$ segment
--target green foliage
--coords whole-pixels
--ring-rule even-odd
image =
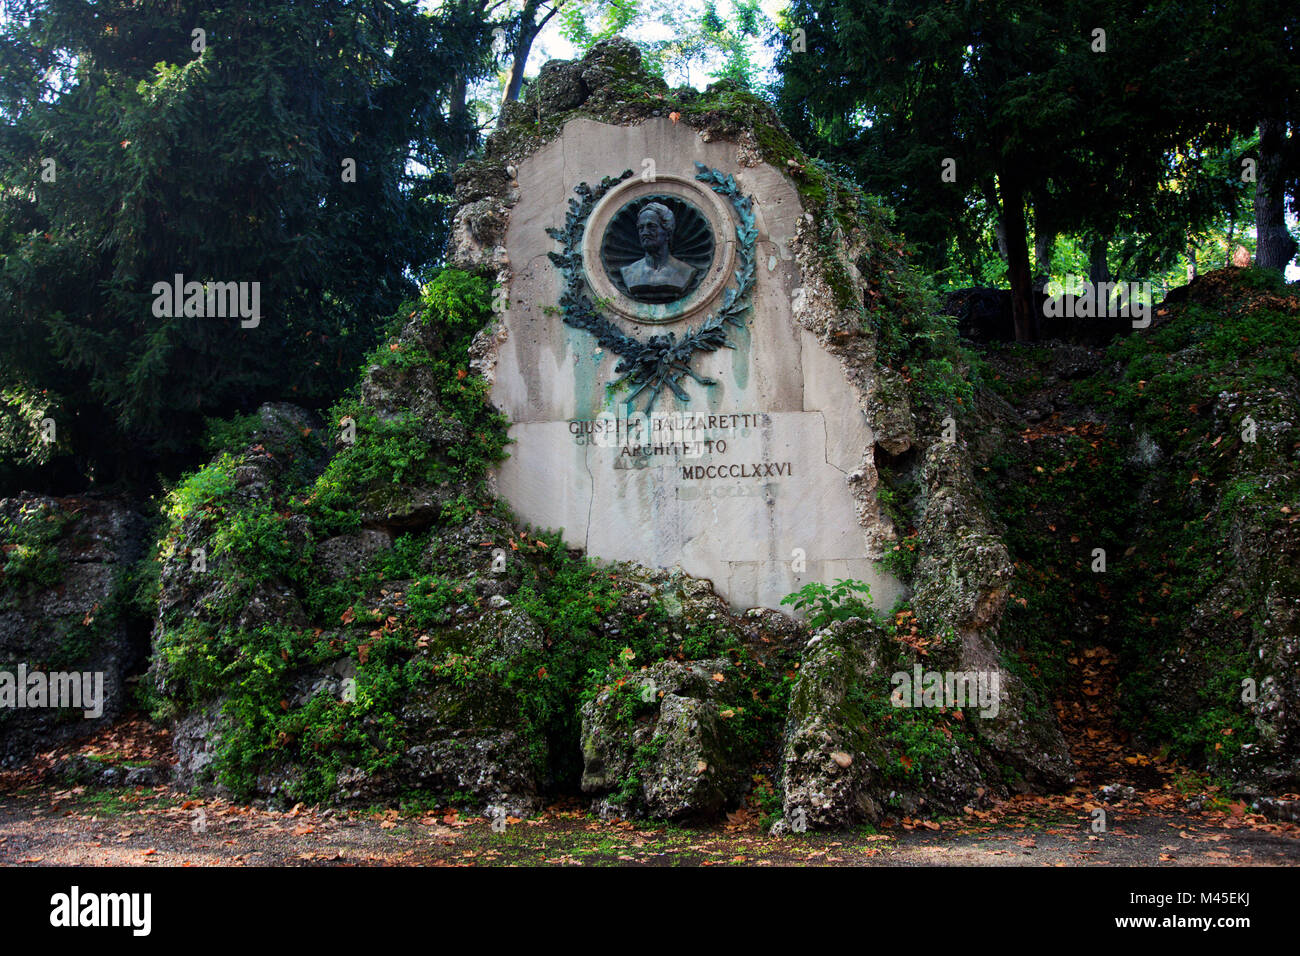
[[[818,581],[811,581],[798,591],[783,598],[781,604],[791,604],[797,610],[807,611],[808,627],[819,629],[833,622],[857,618],[874,621],[876,615],[871,602],[870,586],[862,581],[847,579],[838,579],[830,586]]]
[[[1251,267],[1243,270],[1234,280],[1244,288],[1258,291],[1280,293],[1286,292],[1288,284],[1284,273],[1274,270]]]
[[[1009,276],[1028,305],[1033,228],[1038,237],[1116,238],[1117,255],[1131,269],[1166,267],[1187,247],[1188,238],[1221,218],[1241,200],[1240,166],[1226,177],[1222,160],[1238,129],[1253,125],[1259,112],[1246,75],[1269,74],[1270,82],[1287,75],[1282,69],[1262,70],[1242,52],[1238,26],[1258,44],[1281,42],[1286,28],[1251,15],[1223,17],[1214,4],[1115,0],[1044,5],[1011,0],[967,4],[928,0],[794,0],[783,14],[778,105],[790,130],[817,155],[850,168],[865,189],[882,195],[898,210],[900,231],[919,249],[923,263],[953,284],[959,272],[980,284]],[[1107,31],[1105,53],[1093,49],[1095,26],[1126,23]],[[805,33],[806,50],[796,50],[788,38],[796,28]]]
[[[1271,534],[1300,490],[1300,478],[1279,453],[1297,438],[1294,429],[1251,445],[1240,440],[1246,406],[1258,421],[1284,421],[1285,412],[1269,413],[1280,394],[1294,395],[1300,387],[1300,333],[1292,303],[1281,309],[1274,280],[1254,270],[1232,270],[1205,279],[1213,284],[1194,301],[1169,307],[1152,330],[1113,342],[1099,372],[1074,384],[1074,400],[1100,418],[1068,433],[1034,435],[1020,449],[992,460],[981,477],[1018,569],[1000,631],[1016,640],[1012,649],[1049,688],[1057,688],[1069,673],[1066,658],[1080,649],[1072,635],[1087,635],[1117,650],[1124,675],[1119,694],[1122,723],[1151,742],[1166,742],[1178,757],[1220,768],[1244,744],[1257,740],[1257,730],[1240,699],[1242,678],[1260,676],[1249,651],[1263,630],[1261,609],[1268,587],[1286,587],[1286,567],[1243,574],[1231,547],[1243,535]],[[1222,421],[1207,414],[1230,395],[1243,409]],[[1106,550],[1106,573],[1092,571],[1092,549]],[[1134,439],[1153,454],[1148,465],[1133,458]]]
[[[0,377],[0,495],[23,490],[25,477],[40,473],[58,454],[66,452],[68,447],[67,435],[58,433],[58,422],[63,419],[61,398],[47,389],[36,390],[15,379],[6,382]],[[56,441],[48,441],[42,433],[42,423],[47,419],[54,420],[56,427]]]
[[[632,768],[627,776],[621,783],[619,790],[609,797],[608,801],[611,805],[620,806],[631,804],[640,793],[644,778],[653,762],[657,759],[667,738],[657,734],[651,740],[637,748],[632,761]]]
[[[466,353],[469,341],[487,321],[491,308],[491,288],[484,278],[454,269],[445,269],[439,271],[424,288],[420,305],[422,317],[426,323],[435,325],[444,334],[450,334],[451,338],[446,347],[449,354],[459,357]]]
[[[71,519],[71,515],[61,511],[34,505],[24,506],[16,520],[0,515],[0,555],[3,559],[0,569],[0,583],[4,584],[5,603],[16,598],[23,591],[50,587],[58,583],[63,573],[63,566],[58,554],[57,545]]]
[[[418,316],[436,328],[441,341],[435,355],[414,343],[380,345],[369,357],[370,364],[408,369],[423,367],[436,385],[437,408],[424,417],[412,412],[382,420],[363,406],[355,394],[343,399],[330,411],[328,421],[339,429],[348,418],[355,424],[355,443],[341,445],[324,472],[300,501],[324,531],[343,532],[359,527],[361,509],[368,495],[383,495],[390,486],[404,484],[457,487],[464,490],[448,504],[444,517],[452,521],[486,505],[486,468],[505,457],[507,421],[487,402],[488,385],[481,377],[467,373],[468,349],[473,336],[491,317],[491,289],[484,279],[451,269],[440,271],[427,285],[419,302],[402,305],[397,320]],[[459,437],[442,452],[431,446],[428,436],[431,429]]]
[[[597,682],[611,668],[626,668],[632,659],[657,659],[665,650],[655,624],[663,620],[662,608],[650,607],[642,620],[631,622],[623,633],[611,635],[605,625],[622,595],[613,576],[594,567],[587,559],[570,556],[558,535],[541,535],[545,562],[537,565],[535,577],[521,586],[513,603],[537,622],[547,637],[547,647],[526,651],[505,682],[519,694],[523,722],[547,742],[554,779],[574,782],[580,774],[580,704],[597,693]],[[545,679],[531,684],[526,677],[544,668]]]
[[[891,702],[892,686],[887,676],[894,670],[911,670],[911,661],[900,648],[892,664],[862,680],[855,680],[849,685],[839,716],[843,725],[856,739],[854,751],[868,755],[883,776],[902,785],[923,787],[927,781],[950,765],[954,747],[972,755],[980,752],[979,741],[967,730],[967,720],[954,710],[929,707],[895,707]]]
[[[758,774],[754,776],[754,784],[753,795],[757,801],[760,815],[759,826],[763,832],[770,832],[777,822],[781,821],[784,817],[783,795],[780,791],[766,775]]]
[[[892,213],[881,205],[879,198],[865,195],[836,171],[814,161],[801,166],[797,174],[809,199],[823,207],[817,222],[818,246],[839,307],[860,312],[864,326],[875,334],[880,362],[899,372],[917,404],[926,404],[942,415],[970,407],[974,392],[968,371],[971,358],[958,339],[956,318],[942,313],[933,280],[915,265],[915,250],[892,231]],[[841,235],[852,234],[862,246],[853,263],[862,284],[861,296],[842,262]],[[782,166],[785,152],[794,149],[792,142],[768,161]]]
[[[150,481],[154,472],[194,460],[205,416],[225,416],[275,398],[311,405],[328,404],[353,380],[362,355],[375,343],[374,316],[388,314],[412,289],[411,277],[437,259],[447,232],[451,185],[445,149],[462,155],[464,117],[448,116],[457,84],[483,74],[489,59],[486,47],[459,41],[486,33],[452,9],[426,13],[413,2],[264,2],[143,4],[121,0],[87,5],[17,0],[0,23],[0,312],[8,323],[0,343],[0,392],[60,398],[58,420],[69,467],[94,468],[95,481]],[[242,328],[239,317],[159,316],[153,286],[181,274],[187,281],[260,282],[261,324]],[[207,34],[204,50],[192,49],[191,31],[200,22]],[[344,160],[355,160],[355,180],[345,178]]]
[[[700,84],[702,80],[727,81],[745,90],[759,86],[760,76],[755,47],[760,37],[772,27],[758,0],[707,0],[695,11],[684,10],[681,4],[656,0],[598,0],[562,6],[560,14],[564,38],[584,53],[599,41],[619,35],[633,39],[641,49],[645,69],[654,76],[680,78],[680,82]]]
[[[188,516],[202,510],[219,506],[235,489],[234,472],[237,462],[230,453],[224,452],[213,462],[183,479],[169,493],[162,507],[163,516],[174,525],[183,521]]]
[[[356,444],[340,444],[326,471],[289,501],[234,497],[236,459],[228,451],[172,488],[161,508],[168,525],[162,544],[163,557],[171,556],[191,518],[201,518],[208,548],[208,572],[217,584],[212,602],[177,620],[164,620],[155,641],[160,688],[149,704],[160,715],[225,698],[222,740],[216,770],[220,780],[240,793],[251,793],[257,774],[273,759],[293,763],[304,774],[289,789],[304,798],[326,796],[341,768],[360,766],[375,772],[392,763],[403,730],[398,716],[404,701],[435,676],[435,665],[414,650],[420,633],[448,633],[453,608],[469,601],[447,574],[431,573],[424,560],[439,532],[436,528],[403,536],[351,578],[333,582],[318,575],[313,562],[315,542],[358,526],[364,495],[407,483],[424,486],[451,483],[467,489],[455,508],[482,507],[485,468],[504,453],[504,420],[488,406],[482,380],[466,372],[468,343],[490,315],[486,282],[446,269],[429,281],[421,301],[404,305],[389,327],[396,328],[417,315],[433,327],[429,346],[380,345],[368,362],[423,375],[436,384],[440,420],[423,421],[413,414],[381,421],[351,396],[335,407],[336,420],[350,412],[358,423]],[[351,655],[357,666],[356,701],[319,697],[291,706],[288,696],[294,674],[342,655]],[[266,584],[297,594],[312,627],[265,626],[246,631],[233,626],[254,589]],[[373,613],[367,599],[395,580],[404,581],[408,625],[398,630]],[[462,637],[439,646],[446,656],[461,653],[463,667],[446,657],[442,677],[463,682],[482,676]],[[212,425],[213,441],[249,442],[257,423],[248,417]],[[451,438],[437,450],[421,435],[432,425]],[[339,622],[376,625],[371,631],[338,633]]]
[[[446,624],[450,619],[453,606],[458,601],[463,588],[452,581],[438,577],[421,577],[406,595],[406,606],[410,613],[412,624],[422,630],[431,630]]]
[[[912,533],[901,538],[886,549],[880,563],[887,571],[904,583],[911,581],[919,555],[917,551],[917,533]]]
[[[226,450],[245,447],[250,443],[259,423],[259,416],[255,411],[244,415],[236,415],[225,418],[209,418],[205,424],[205,432],[202,444],[204,451],[210,454],[218,454]]]
[[[220,561],[225,561],[236,567],[242,580],[250,585],[292,575],[295,563],[310,564],[310,553],[298,554],[287,537],[286,522],[287,514],[277,512],[270,503],[257,501],[225,517],[212,536],[211,556]]]
[[[1267,419],[1266,404],[1279,388],[1292,395],[1300,385],[1300,331],[1293,314],[1268,307],[1267,295],[1277,288],[1273,280],[1256,269],[1232,274],[1233,287],[1226,288],[1219,307],[1190,304],[1147,336],[1148,348],[1139,350],[1130,339],[1112,347],[1110,358],[1123,363],[1124,374],[1080,383],[1080,394],[1110,406],[1152,437],[1167,459],[1152,495],[1163,505],[1134,518],[1146,530],[1130,563],[1133,569],[1125,600],[1144,609],[1121,627],[1127,659],[1133,665],[1123,684],[1128,722],[1157,738],[1171,741],[1179,754],[1220,764],[1257,733],[1240,700],[1240,680],[1258,674],[1249,654],[1249,628],[1230,611],[1261,607],[1264,592],[1285,569],[1274,569],[1262,579],[1240,578],[1231,605],[1213,607],[1224,631],[1190,649],[1203,678],[1181,706],[1172,707],[1160,690],[1159,649],[1188,643],[1181,626],[1232,571],[1227,543],[1249,526],[1262,533],[1286,519],[1282,508],[1300,495],[1300,477],[1279,460],[1265,441],[1249,447],[1240,442],[1241,420],[1231,422],[1225,437],[1236,454],[1215,452],[1205,426],[1195,420],[1189,429],[1187,412],[1212,407],[1223,393],[1252,395],[1265,404],[1252,414]]]

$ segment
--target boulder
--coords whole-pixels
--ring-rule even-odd
[[[314,556],[315,567],[325,580],[335,582],[343,580],[365,566],[378,555],[392,547],[392,535],[381,529],[364,529],[358,533],[336,536],[317,544]]]
[[[595,810],[602,815],[642,814],[661,819],[708,818],[740,798],[747,780],[747,767],[739,758],[741,746],[736,731],[736,703],[729,694],[736,674],[728,661],[719,659],[687,662],[662,661],[609,685],[582,707],[583,792],[595,797]]]
[[[0,766],[14,766],[37,752],[91,734],[118,716],[129,704],[129,678],[143,670],[147,647],[147,624],[133,612],[131,569],[144,553],[148,522],[126,501],[88,496],[55,498],[27,495],[0,501],[0,672],[16,684],[20,666],[27,680],[46,681],[51,674],[82,675],[77,684],[94,696],[96,686],[102,687],[102,698],[93,703],[59,707],[16,708],[16,693],[24,694],[24,703],[37,700],[24,688],[10,687],[15,697],[0,706]]]
[[[1072,765],[1056,724],[1036,716],[1037,730],[1026,719],[1026,705],[1014,698],[1021,684],[995,662],[973,658],[966,644],[950,641],[923,654],[891,637],[876,624],[856,618],[832,623],[814,635],[805,648],[791,700],[782,751],[783,817],[779,830],[835,829],[880,822],[885,816],[954,813],[1010,792],[1002,768],[1008,763],[1024,768],[1024,777],[1041,786],[1062,786],[1069,782]],[[919,669],[924,673],[982,672],[989,695],[960,706],[911,694],[911,678]]]

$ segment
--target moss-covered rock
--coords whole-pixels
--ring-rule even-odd
[[[961,642],[927,646],[908,643],[873,622],[855,618],[833,623],[814,635],[805,648],[791,700],[782,753],[783,830],[842,828],[899,816],[957,812],[1018,790],[1059,788],[1069,783],[1071,765],[1055,723],[1027,713],[1017,680],[994,660],[983,659]],[[911,687],[917,673],[964,690],[949,700],[937,691],[931,700],[928,682]]]
[[[1139,752],[1165,755],[1211,773],[1232,791],[1251,797],[1294,790],[1300,780],[1296,663],[1300,551],[1300,296],[1268,275],[1229,268],[1199,277],[1155,308],[1154,325],[1099,350],[1073,345],[989,348],[983,379],[1002,393],[980,403],[986,419],[977,438],[983,487],[1017,567],[1000,633],[1042,676],[1047,693],[1057,691],[1068,670],[1064,658],[1099,644],[1118,653],[1122,677],[1116,702],[1120,724]]]
[[[143,669],[147,651],[147,626],[137,606],[139,561],[146,551],[147,520],[128,502],[101,497],[50,497],[30,495],[0,500],[0,676],[0,766],[11,766],[38,752],[99,730],[131,705],[128,679]],[[78,695],[102,687],[100,697],[73,707],[54,707],[48,690],[38,697],[30,695],[53,674],[76,675]],[[18,708],[17,696],[41,706]],[[37,683],[18,686],[20,675]]]
[[[582,707],[583,792],[597,797],[597,812],[620,815],[645,814],[661,819],[708,818],[739,799],[748,781],[740,737],[736,671],[728,660],[719,659],[687,662],[661,661],[645,670],[617,678]]]

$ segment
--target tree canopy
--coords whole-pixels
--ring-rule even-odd
[[[1254,130],[1261,101],[1278,98],[1295,69],[1279,62],[1285,23],[1212,2],[1113,0],[1045,5],[1017,0],[983,2],[794,0],[785,16],[786,45],[779,55],[781,112],[797,134],[897,207],[902,231],[918,246],[928,267],[939,271],[959,257],[974,265],[989,228],[996,234],[1015,296],[1018,331],[1032,335],[1030,231],[1048,247],[1058,234],[1082,236],[1106,245],[1113,237],[1141,235],[1141,257],[1128,259],[1134,268],[1168,267],[1193,235],[1237,205],[1244,182],[1225,152]],[[1269,55],[1254,61],[1238,47],[1244,33]]]
[[[124,3],[70,4],[28,0],[9,6],[12,18],[0,40],[0,309],[5,325],[0,355],[7,412],[52,419],[60,447],[96,464],[102,475],[126,474],[190,447],[200,416],[247,409],[270,397],[325,402],[353,377],[358,360],[375,338],[375,316],[390,314],[442,246],[451,182],[443,153],[467,123],[446,108],[455,76],[489,68],[489,48],[465,35],[466,25],[422,13],[414,2],[353,0],[151,4]],[[261,315],[256,324],[233,317],[156,314],[154,284],[178,277],[201,283],[257,283]],[[10,427],[10,437],[36,439],[33,427]]]
[[[636,35],[652,71],[729,82],[773,98],[797,139],[895,208],[899,229],[943,285],[1010,281],[1020,336],[1033,336],[1032,284],[1067,267],[1102,277],[1191,274],[1249,244],[1259,265],[1281,270],[1296,256],[1289,222],[1300,183],[1298,10],[1269,11],[1248,0],[1067,0],[1046,6],[1026,0],[793,0],[773,25],[759,0],[439,0],[291,0],[153,3],[5,0],[0,30],[0,484],[15,487],[21,473],[58,467],[70,483],[143,478],[187,464],[207,419],[242,412],[274,398],[325,408],[350,382],[383,321],[441,261],[452,208],[451,172],[476,151],[502,104],[521,95],[536,39],[548,29],[581,50],[616,32]],[[202,306],[222,289],[259,310],[255,320]],[[780,78],[769,91],[764,70],[773,53]],[[175,303],[160,309],[158,288],[175,288]]]

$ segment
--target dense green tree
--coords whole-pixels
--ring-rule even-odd
[[[1064,233],[1089,237],[1095,269],[1105,268],[1108,240],[1122,234],[1141,234],[1151,261],[1166,261],[1184,249],[1187,234],[1218,216],[1235,198],[1202,162],[1243,130],[1237,78],[1243,66],[1230,50],[1234,25],[1208,0],[1064,2],[917,0],[794,0],[785,19],[787,45],[777,59],[782,72],[781,109],[791,127],[827,157],[849,166],[868,189],[886,195],[899,211],[903,232],[924,251],[929,267],[941,268],[956,235],[959,247],[978,241],[978,209],[989,215],[1008,266],[1018,338],[1034,336],[1030,227],[1037,226],[1040,260],[1050,254],[1051,239]]]
[[[1250,157],[1256,160],[1254,208],[1257,246],[1256,265],[1281,271],[1296,257],[1298,245],[1286,222],[1287,195],[1292,213],[1300,214],[1300,38],[1300,9],[1295,4],[1267,5],[1241,0],[1226,4],[1224,19],[1232,25],[1234,48],[1242,68],[1233,76],[1238,110],[1256,124],[1258,142]]]
[[[57,429],[57,449],[99,480],[140,478],[191,452],[204,415],[226,414],[277,398],[324,405],[351,379],[382,318],[411,292],[418,272],[438,258],[446,231],[450,189],[449,157],[471,133],[449,102],[453,83],[491,68],[488,25],[425,12],[405,0],[245,0],[159,3],[10,0],[0,36],[0,389],[8,463],[41,461],[37,421],[49,417]],[[259,283],[260,320],[160,314],[154,286],[178,275],[187,281]]]

